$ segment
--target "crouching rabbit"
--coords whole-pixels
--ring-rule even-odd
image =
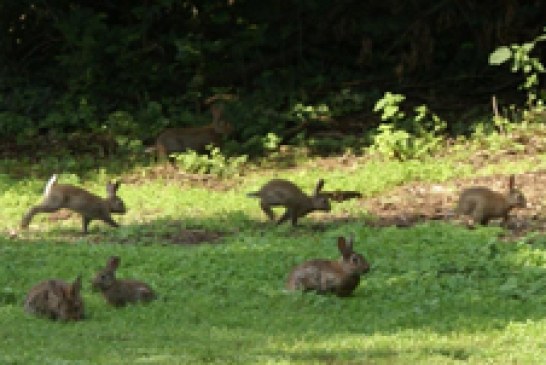
[[[156,295],[149,285],[140,281],[129,279],[116,279],[116,271],[120,263],[120,258],[116,255],[109,258],[105,267],[97,273],[92,283],[92,288],[96,291],[100,291],[108,303],[114,306],[119,307],[124,306],[129,303],[148,302],[156,298]]]
[[[48,318],[54,320],[60,320],[65,321],[74,320],[74,321],[83,319],[84,313],[84,306],[82,298],[80,294],[81,284],[81,276],[78,276],[71,285],[61,280],[55,279],[46,280],[34,286],[28,293],[24,303],[24,310],[28,313]]]
[[[295,267],[291,272],[286,283],[286,288],[292,291],[297,290],[310,291],[314,291],[320,294],[332,293],[340,297],[349,296],[356,288],[359,284],[361,275],[370,271],[370,265],[362,255],[353,251],[353,240],[352,236],[347,244],[345,237],[338,237],[338,248],[342,255],[338,261],[334,260],[316,259],[307,261]]]

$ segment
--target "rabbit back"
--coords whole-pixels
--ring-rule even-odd
[[[259,197],[264,202],[272,206],[277,206],[281,205],[284,206],[296,204],[309,199],[307,195],[297,186],[293,183],[289,181],[281,179],[272,179],[267,183],[258,191],[248,195]]]
[[[290,274],[286,284],[287,289],[292,290],[300,290],[307,291],[312,290],[321,293],[333,292],[340,284],[341,278],[343,274],[342,270],[337,266],[335,262],[327,260],[315,259],[313,260],[307,261],[294,268]]]
[[[86,190],[72,185],[58,184],[52,188],[49,194],[45,198],[45,203],[46,205],[69,209],[92,218],[99,218],[109,211],[103,202],[104,200],[98,196]]]
[[[109,304],[117,307],[124,306],[130,303],[147,302],[151,301],[156,298],[154,291],[145,283],[140,281],[128,279],[117,280],[112,286],[101,292]]]
[[[305,262],[294,268],[290,274],[286,283],[286,288],[289,290],[315,291],[320,294],[332,293],[338,296],[349,296],[360,283],[360,274],[346,271],[342,264],[336,261],[316,259]]]
[[[460,195],[456,211],[458,214],[471,215],[476,222],[484,224],[491,219],[505,217],[510,209],[506,197],[500,193],[491,190],[485,187],[472,187],[464,190]]]

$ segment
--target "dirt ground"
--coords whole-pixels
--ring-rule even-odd
[[[407,227],[428,220],[447,220],[467,225],[469,218],[452,216],[457,203],[459,193],[465,188],[475,186],[484,186],[496,191],[505,192],[508,188],[508,175],[494,175],[492,176],[452,180],[443,184],[414,182],[402,186],[373,198],[361,200],[363,208],[370,213],[371,217],[368,223],[375,226],[382,227],[390,226]],[[546,191],[546,170],[537,172],[520,174],[516,175],[516,187],[523,192],[527,200],[527,207],[523,209],[516,209],[511,211],[510,218],[501,237],[507,240],[513,240],[533,232],[546,233],[546,210],[544,206],[544,198]],[[501,225],[500,219],[489,223],[491,225]]]

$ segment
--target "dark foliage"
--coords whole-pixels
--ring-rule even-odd
[[[314,0],[294,1],[206,0],[183,1],[36,1],[23,0],[0,2],[0,139],[21,144],[39,135],[63,135],[79,132],[150,140],[165,125],[201,124],[209,118],[203,103],[206,98],[217,93],[231,93],[239,96],[239,105],[232,110],[240,140],[286,128],[286,114],[296,102],[316,103],[348,87],[376,98],[386,90],[403,92],[418,101],[433,104],[444,96],[456,96],[463,100],[473,99],[488,100],[491,94],[508,87],[514,90],[518,81],[504,70],[487,66],[487,56],[498,46],[531,39],[542,31],[546,4],[541,1],[396,1]],[[119,118],[119,112],[127,113],[128,118]]]

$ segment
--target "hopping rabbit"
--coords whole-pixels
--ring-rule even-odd
[[[338,261],[332,260],[316,259],[304,262],[293,269],[288,278],[286,284],[286,288],[291,291],[298,290],[308,291],[312,290],[320,294],[332,293],[341,297],[350,295],[359,284],[361,275],[370,271],[370,265],[362,255],[353,251],[353,238],[351,237],[348,244],[344,237],[338,237],[338,248],[342,255]]]
[[[228,136],[233,130],[233,126],[227,121],[223,119],[223,108],[222,103],[218,105],[214,104],[211,106],[212,120],[210,124],[200,127],[168,128],[161,132],[156,139],[155,148],[158,160],[165,160],[172,152],[184,152],[189,149],[199,152],[204,152],[207,145],[211,144],[218,145],[224,136]]]
[[[128,279],[121,280],[116,278],[116,271],[120,263],[120,258],[117,256],[111,256],[108,260],[105,268],[98,272],[92,283],[93,289],[101,292],[108,303],[114,306],[119,307],[124,306],[129,303],[148,302],[156,298],[155,294],[148,284],[139,281]]]
[[[330,211],[331,207],[330,202],[328,197],[319,193],[324,185],[324,180],[320,179],[315,188],[312,196],[305,194],[301,189],[291,182],[283,179],[273,179],[268,182],[258,191],[247,194],[250,197],[256,197],[260,199],[260,207],[270,220],[274,220],[275,217],[271,207],[276,206],[284,206],[286,210],[276,224],[280,224],[289,219],[294,227],[297,223],[298,218],[302,217],[313,211],[321,210],[322,211]]]
[[[24,309],[28,313],[49,318],[55,320],[61,320],[66,321],[83,319],[84,313],[84,306],[82,298],[80,295],[81,283],[81,276],[78,276],[72,284],[68,284],[61,280],[54,279],[46,280],[34,286],[29,292],[24,303]]]
[[[89,223],[95,219],[101,220],[113,227],[118,227],[118,224],[111,218],[111,213],[125,214],[126,208],[122,200],[116,195],[120,185],[119,182],[112,183],[108,182],[106,186],[107,198],[102,198],[76,186],[57,183],[57,175],[53,175],[50,179],[46,186],[42,202],[40,204],[33,207],[23,216],[21,227],[27,229],[33,217],[38,213],[49,213],[54,212],[62,208],[66,208],[79,213],[82,217],[82,225],[83,233],[87,233]]]
[[[499,218],[503,218],[503,223],[507,222],[510,211],[515,208],[526,208],[526,199],[523,193],[519,190],[515,188],[515,178],[512,174],[509,178],[509,188],[507,193],[503,194],[491,190],[485,187],[474,187],[463,190],[460,195],[457,207],[455,213],[471,216],[475,224],[487,225],[491,219]]]

